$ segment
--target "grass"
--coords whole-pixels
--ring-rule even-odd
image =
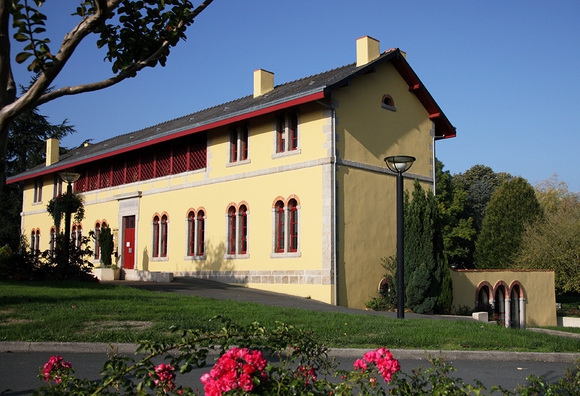
[[[466,321],[411,319],[400,320],[374,315],[311,312],[306,310],[270,307],[258,304],[216,300],[170,293],[153,292],[122,286],[68,282],[11,282],[1,281],[0,286],[0,341],[135,342],[147,339],[161,341],[171,339],[170,327],[174,325],[186,328],[212,329],[219,325],[212,317],[222,315],[241,325],[256,321],[269,327],[279,321],[312,331],[319,341],[329,347],[373,348],[379,346],[394,348],[448,350],[493,350],[549,352],[580,352],[580,340]]]

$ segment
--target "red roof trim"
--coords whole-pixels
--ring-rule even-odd
[[[177,138],[205,131],[259,116],[302,104],[322,99],[325,97],[324,90],[305,96],[252,111],[242,114],[181,131],[134,145],[83,159],[47,169],[44,169],[18,177],[11,178],[5,183],[10,184],[70,169],[88,163],[132,151]]]
[[[452,138],[456,136],[456,130],[452,125],[429,92],[421,82],[419,78],[400,52],[398,57],[393,58],[392,63],[408,85],[409,91],[416,95],[416,96],[429,114],[429,118],[432,119],[435,124],[436,130],[436,138]]]

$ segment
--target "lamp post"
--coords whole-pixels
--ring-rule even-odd
[[[393,172],[397,173],[397,201],[396,205],[397,215],[397,296],[397,319],[404,319],[404,300],[405,296],[404,275],[404,218],[403,195],[403,173],[410,169],[416,157],[402,155],[385,157],[384,160],[389,170]]]
[[[70,238],[71,214],[71,210],[67,205],[65,212],[65,224],[64,249],[66,260],[66,265],[68,265],[69,257]],[[80,174],[71,172],[63,172],[59,174],[62,180],[67,183],[67,189],[66,193],[68,196],[72,195],[72,184],[80,178]]]

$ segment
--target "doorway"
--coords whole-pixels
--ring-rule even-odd
[[[123,269],[134,269],[135,263],[135,216],[133,215],[131,216],[124,216],[122,221],[123,229]]]

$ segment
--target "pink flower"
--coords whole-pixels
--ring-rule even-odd
[[[174,389],[175,385],[174,381],[176,377],[173,366],[163,363],[162,363],[154,368],[155,374],[149,373],[150,378],[155,376],[154,382],[155,386],[167,392]]]
[[[353,365],[355,369],[363,371],[367,369],[367,363],[362,359],[357,359],[354,363]]]
[[[358,359],[354,364],[354,368],[362,371],[367,370],[368,366],[367,363],[374,364],[386,382],[390,382],[392,379],[392,375],[400,370],[399,362],[395,359],[393,357],[390,351],[386,348],[382,347],[374,351],[370,351],[364,354],[363,359]]]
[[[305,366],[299,365],[295,373],[296,377],[297,377],[303,380],[305,385],[309,385],[311,382],[315,382],[317,380],[317,376],[316,372],[314,368],[310,366]]]
[[[260,351],[252,350],[245,348],[232,348],[222,355],[218,360],[210,372],[206,373],[201,376],[201,381],[204,386],[205,394],[209,396],[217,396],[235,389],[240,389],[246,392],[252,391],[255,386],[255,380],[263,381],[267,380],[267,375],[264,370],[267,365],[267,361]]]
[[[62,375],[67,373],[70,370],[72,370],[72,366],[70,362],[64,361],[63,357],[58,355],[50,357],[48,362],[43,366],[42,374],[46,382],[50,382],[53,378],[56,384],[60,384],[62,381]]]

